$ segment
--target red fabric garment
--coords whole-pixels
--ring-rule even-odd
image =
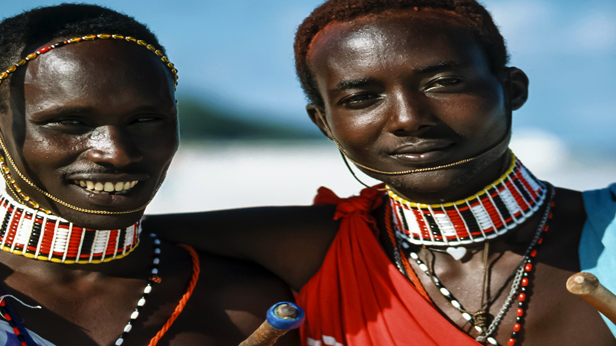
[[[369,213],[381,204],[380,193],[365,188],[359,196],[341,200],[331,190],[321,187],[314,204],[337,204],[335,219],[341,219],[340,229],[329,249],[321,268],[301,290],[296,302],[306,310],[306,322],[301,329],[302,345],[389,346],[411,345],[416,346],[476,346],[481,345],[448,321],[416,291],[414,287],[389,260],[375,237],[376,232],[376,221]]]

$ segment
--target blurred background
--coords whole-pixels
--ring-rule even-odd
[[[348,173],[333,143],[326,140],[309,120],[304,110],[306,102],[294,72],[292,43],[296,28],[322,0],[177,0],[172,2],[157,0],[100,0],[87,2],[99,4],[128,14],[149,25],[166,48],[171,61],[178,67],[180,77],[177,97],[179,102],[182,143],[165,183],[147,213],[158,213],[205,210],[262,205],[310,204],[317,188],[322,185],[332,187],[341,197],[356,193],[361,187]],[[482,1],[492,13],[506,40],[512,57],[511,64],[524,70],[531,79],[530,99],[522,109],[514,113],[513,150],[537,176],[556,185],[578,189],[601,188],[616,180],[616,115],[616,0],[486,0]],[[27,9],[60,3],[52,0],[5,1],[1,17],[8,17]],[[375,182],[360,174],[366,182]]]

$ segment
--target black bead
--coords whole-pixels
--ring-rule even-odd
[[[521,290],[522,292],[526,292],[526,287],[522,287]]]
[[[521,317],[516,317],[516,322],[520,322],[522,319]]]
[[[523,307],[524,306],[524,302],[519,302],[519,307]]]
[[[515,338],[514,339],[518,336],[518,332],[512,332],[511,337],[511,338]]]
[[[523,274],[524,277],[528,277],[529,276],[528,272],[525,271]]]

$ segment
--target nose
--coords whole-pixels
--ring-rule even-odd
[[[411,136],[416,135],[437,124],[437,120],[435,116],[431,114],[425,94],[421,93],[405,92],[400,92],[393,98],[391,106],[389,110],[390,114],[388,124],[389,131],[399,136]]]
[[[89,143],[89,148],[87,152],[87,156],[90,161],[103,165],[117,167],[123,167],[133,163],[141,161],[143,157],[140,151],[132,140],[129,135],[116,126],[101,126],[95,130],[91,136]]]

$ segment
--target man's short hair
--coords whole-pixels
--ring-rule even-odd
[[[504,68],[508,61],[508,52],[503,38],[488,11],[475,0],[330,0],[317,7],[304,21],[299,27],[297,31],[294,44],[296,71],[303,89],[309,101],[320,107],[324,105],[323,100],[318,90],[316,83],[307,63],[307,56],[310,45],[316,34],[332,22],[346,22],[366,15],[377,14],[392,10],[425,9],[437,9],[455,13],[466,21],[471,34],[477,39],[486,56],[492,72],[496,75]]]
[[[23,58],[33,51],[25,51],[24,49],[33,45],[42,45],[48,42],[56,40],[60,41],[69,38],[102,33],[132,36],[150,43],[164,52],[164,48],[153,33],[149,30],[147,26],[126,15],[101,6],[85,4],[63,4],[55,6],[35,8],[12,17],[6,18],[0,22],[0,72]],[[10,83],[1,83],[0,88],[0,112],[6,112],[8,105],[7,97]]]

